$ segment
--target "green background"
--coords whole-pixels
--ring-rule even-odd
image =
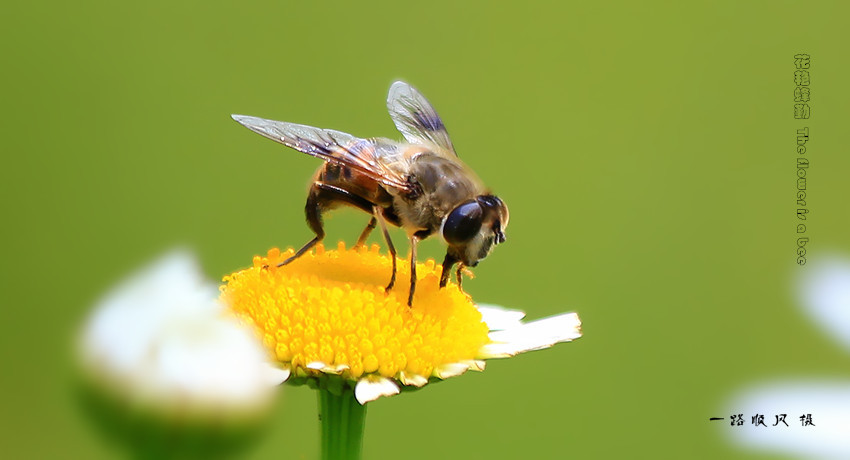
[[[753,457],[726,442],[727,422],[707,422],[734,392],[754,381],[796,375],[850,376],[847,354],[801,313],[791,283],[803,268],[795,266],[795,130],[802,125],[793,118],[793,54],[812,54],[812,92],[809,248],[820,251],[849,251],[847,203],[850,160],[846,154],[850,71],[846,6],[803,2],[505,3],[393,2],[306,6],[279,2],[103,2],[12,2],[4,6],[0,30],[2,54],[3,231],[0,437],[6,458],[108,457],[115,454],[75,410],[69,387],[71,338],[98,296],[130,271],[179,243],[195,249],[211,279],[249,265],[252,257],[274,246],[298,246],[312,236],[302,216],[307,181],[319,162],[264,139],[233,123],[228,114],[241,113],[338,129],[362,136],[398,137],[383,104],[390,82],[401,78],[418,87],[441,112],[461,157],[511,206],[509,237],[464,285],[476,300],[526,310],[532,319],[571,310],[581,314],[585,335],[580,341],[490,364],[486,372],[469,374],[422,391],[369,404],[365,458],[520,458],[604,457],[719,458]],[[303,387],[285,389],[271,432],[251,453],[252,458],[313,458],[319,453],[315,395]],[[328,221],[328,241],[354,241],[367,216],[344,210]],[[437,238],[422,245],[425,256],[441,257],[443,248]],[[404,253],[403,234],[393,233]]]

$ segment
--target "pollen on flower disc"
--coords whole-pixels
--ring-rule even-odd
[[[483,345],[488,342],[488,328],[470,299],[453,284],[439,289],[440,268],[431,260],[417,265],[417,286],[412,308],[407,305],[410,272],[407,260],[399,259],[396,286],[388,293],[384,291],[392,270],[392,258],[381,254],[377,245],[347,250],[341,242],[337,251],[327,251],[319,244],[315,251],[304,255],[286,266],[277,267],[278,263],[295,253],[290,249],[282,253],[277,249],[270,250],[266,257],[255,256],[251,267],[225,277],[221,295],[237,316],[256,327],[270,351],[280,363],[301,375],[317,375],[316,363],[322,363],[327,368],[341,369],[343,377],[355,380],[364,375],[377,375],[396,379],[400,373],[429,377],[438,366],[474,359]]]

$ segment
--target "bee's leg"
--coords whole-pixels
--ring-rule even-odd
[[[392,260],[392,271],[391,280],[386,288],[386,292],[393,288],[396,279],[397,261],[396,252],[388,232],[385,221],[382,214],[382,209],[377,206],[373,206],[373,220],[377,220],[380,225],[382,232],[389,249]]]
[[[329,208],[340,202],[349,204],[371,213],[373,205],[367,200],[339,187],[320,181],[315,181],[312,185],[308,196],[305,211],[307,223],[317,236],[307,243],[292,256],[280,263],[278,267],[288,264],[310,250],[325,237],[321,216],[323,208]]]
[[[412,302],[414,295],[417,280],[416,271],[417,247],[420,238],[414,235],[410,237],[410,248],[411,252],[410,263],[410,287],[408,300],[407,304],[412,307]]]
[[[462,271],[465,267],[463,263],[458,263],[458,264],[456,272],[456,276],[458,287],[461,292],[464,292],[462,286]]]
[[[452,266],[459,261],[454,257],[447,253],[444,259],[442,266],[442,272],[439,287],[442,288],[446,286],[451,270]]]
[[[362,232],[356,243],[355,247],[358,247],[364,245],[368,237],[374,228],[375,228],[377,220],[373,215],[366,227]]]
[[[306,219],[309,226],[314,232],[316,236],[299,249],[295,254],[277,265],[279,267],[286,265],[298,258],[311,249],[324,238],[325,234],[323,228],[321,216],[322,208],[322,198],[327,198],[322,196],[321,190],[314,185],[309,192],[305,209]]]

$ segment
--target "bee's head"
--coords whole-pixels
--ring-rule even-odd
[[[494,245],[502,243],[506,240],[504,231],[507,226],[509,218],[508,210],[504,202],[494,195],[481,195],[457,205],[444,219],[441,230],[442,235],[448,245],[448,255],[467,266],[473,267],[490,253]]]

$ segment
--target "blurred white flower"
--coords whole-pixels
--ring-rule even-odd
[[[101,301],[85,325],[81,337],[79,351],[84,368],[90,376],[105,384],[113,395],[136,406],[157,411],[188,413],[205,413],[259,408],[268,402],[276,385],[286,379],[286,373],[272,366],[266,351],[250,328],[245,328],[226,312],[226,308],[220,301],[217,285],[204,279],[192,255],[187,252],[177,251],[169,254],[118,286]]]
[[[810,265],[801,281],[800,297],[803,310],[812,318],[814,322],[822,327],[844,346],[846,350],[850,351],[850,261],[834,258]]]
[[[758,385],[741,393],[728,405],[734,414],[743,414],[744,426],[724,426],[735,442],[748,448],[795,456],[802,459],[846,459],[850,457],[850,381],[799,379]],[[764,415],[765,426],[752,425],[751,417],[757,414]],[[805,426],[799,417],[811,414],[813,426]],[[776,419],[786,413],[785,424]]]
[[[754,386],[738,394],[727,406],[729,413],[744,414],[744,425],[732,427],[728,432],[734,442],[748,448],[795,456],[799,458],[844,459],[850,458],[850,380],[822,379],[790,379],[786,381],[775,381]],[[850,263],[845,259],[833,259],[819,262],[811,258],[799,283],[800,302],[804,312],[841,344],[846,350],[850,352]],[[751,417],[758,414],[764,415],[766,427],[752,424]],[[804,426],[800,417],[811,414],[813,426]],[[786,414],[787,427],[777,421],[776,415]]]

